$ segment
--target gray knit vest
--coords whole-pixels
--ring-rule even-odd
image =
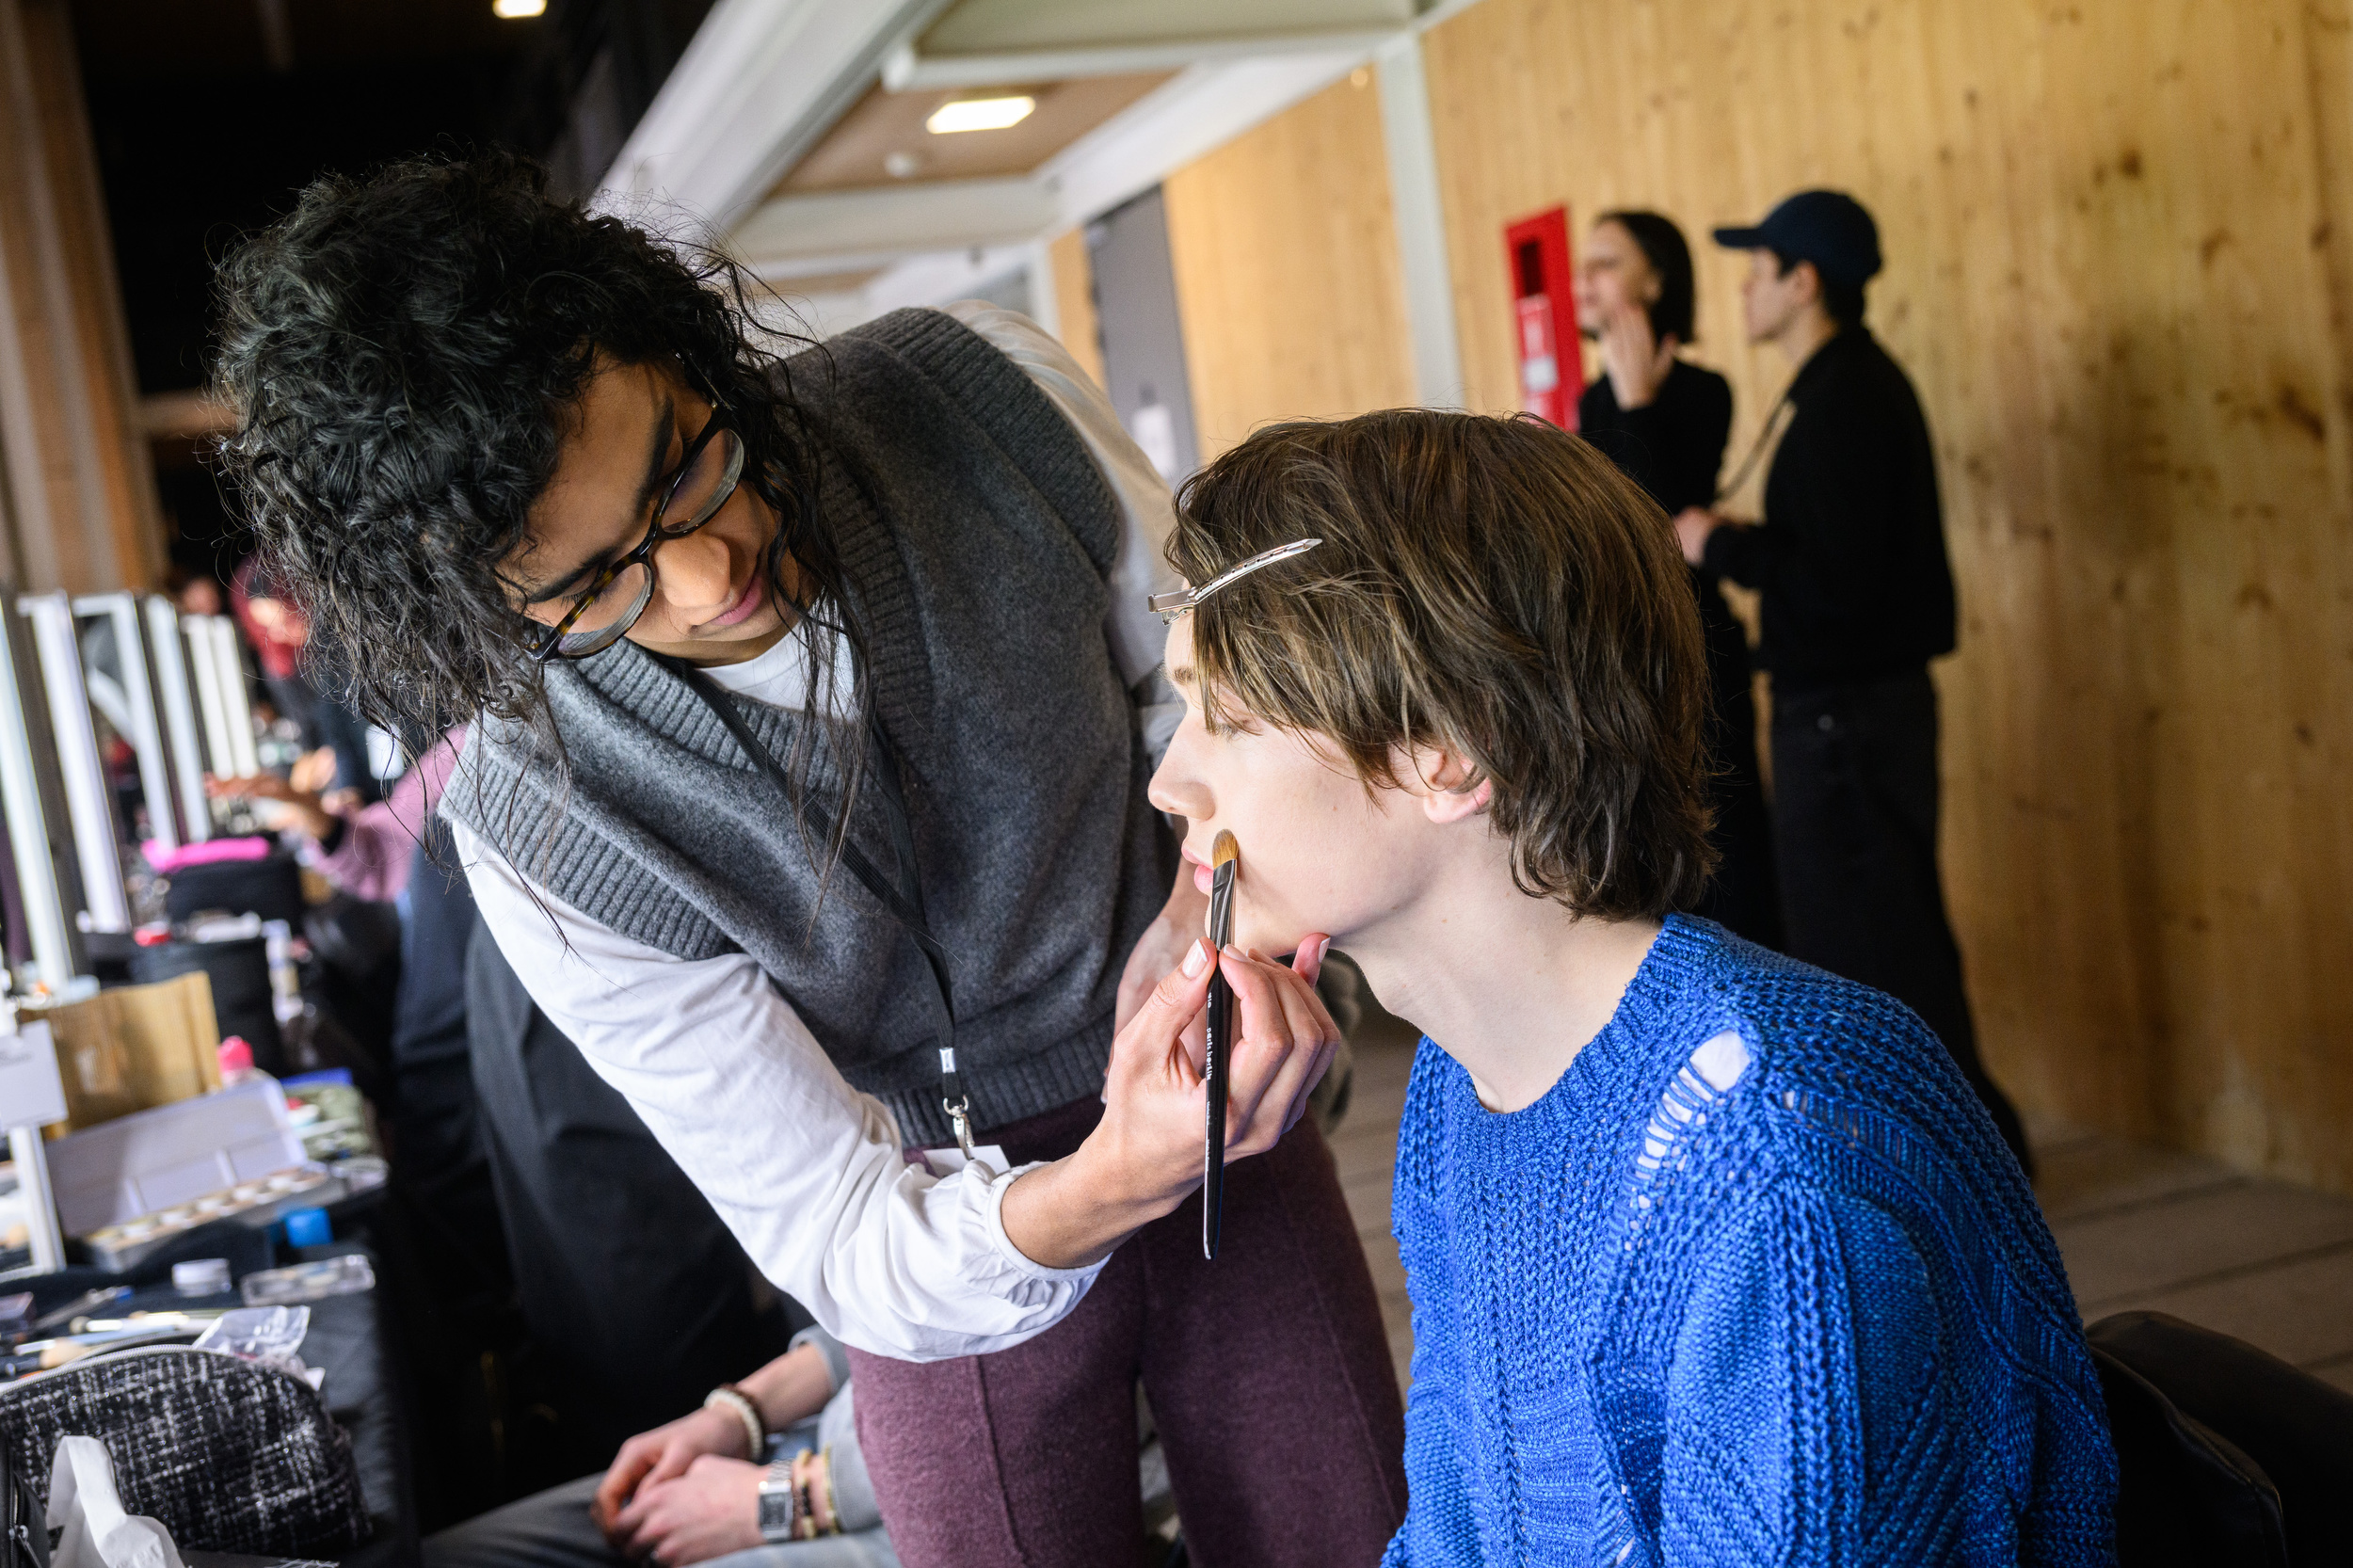
[[[1076,433],[1022,370],[950,315],[903,310],[830,341],[831,372],[805,354],[792,363],[792,387],[825,448],[820,505],[838,544],[870,661],[859,676],[900,766],[930,927],[948,952],[955,992],[958,1060],[976,1128],[997,1128],[1100,1093],[1123,963],[1168,893],[1174,852],[1144,792],[1149,770],[1131,702],[1106,639],[1107,577],[1119,544],[1115,501]],[[685,960],[742,952],[757,961],[852,1084],[885,1100],[906,1139],[931,1147],[952,1138],[940,1106],[935,993],[920,952],[884,907],[844,869],[825,878],[774,785],[677,673],[626,640],[595,658],[548,666],[545,690],[566,759],[559,764],[520,726],[478,725],[441,803],[544,891],[613,930]],[[777,760],[790,759],[802,714],[728,696]],[[861,790],[851,836],[884,872],[894,863],[872,777]],[[809,786],[830,819],[840,772],[821,752]]]

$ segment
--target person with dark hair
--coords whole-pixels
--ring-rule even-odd
[[[1715,230],[1717,243],[1752,254],[1743,297],[1751,340],[1776,344],[1796,372],[1759,442],[1782,428],[1764,490],[1764,525],[1749,526],[1704,510],[1677,517],[1677,536],[1691,565],[1755,590],[1761,598],[1760,664],[1771,673],[1775,842],[1788,952],[1894,995],[1918,1012],[1961,1067],[2024,1168],[2033,1165],[2018,1113],[1983,1067],[1938,866],[1938,701],[1927,664],[1956,648],[1956,614],[1930,434],[1912,381],[1864,325],[1865,285],[1881,267],[1877,224],[1861,204],[1843,193],[1814,189],[1788,198],[1755,226]]]
[[[850,1348],[877,1496],[901,1557],[911,1566],[1113,1562],[1142,1540],[1133,1387],[1148,1391],[1192,1542],[1205,1560],[1248,1564],[1369,1560],[1401,1512],[1401,1411],[1373,1288],[1327,1147],[1303,1112],[1340,1038],[1313,986],[1326,944],[1305,938],[1292,965],[1201,941],[1206,907],[1144,789],[1171,723],[1147,593],[1173,579],[1158,552],[1172,523],[1166,488],[1067,352],[1023,317],[984,305],[895,312],[815,346],[769,336],[732,263],[550,197],[536,165],[497,154],[396,164],[363,181],[327,178],[225,264],[216,387],[237,420],[222,454],[265,550],[312,617],[314,653],[378,725],[406,735],[472,722],[441,806],[488,931],[536,1005],[640,1117],[769,1278]],[[1214,971],[1236,992],[1222,1254],[1201,1256],[1204,1078],[1189,1049]]]
[[[2117,1471],[2102,1392],[2058,1255],[2026,1182],[1955,1067],[1900,1002],[1680,914],[1708,869],[1705,655],[1674,536],[1654,504],[1590,446],[1540,421],[1412,409],[1260,429],[1186,483],[1170,555],[1200,592],[1171,626],[1164,663],[1188,709],[1151,787],[1154,800],[1188,821],[1187,856],[1205,861],[1222,830],[1243,844],[1240,942],[1272,950],[1320,931],[1346,943],[1384,1004],[1423,1030],[1399,1131],[1392,1219],[1414,1303],[1408,1512],[1386,1568],[1501,1564],[2110,1564]]]
[[[1671,516],[1712,506],[1732,418],[1732,388],[1722,376],[1683,359],[1680,350],[1694,341],[1694,274],[1689,248],[1677,225],[1656,212],[1622,211],[1605,214],[1593,225],[1578,264],[1576,300],[1580,331],[1600,346],[1606,375],[1589,383],[1579,402],[1579,430]],[[1737,934],[1769,947],[1781,945],[1781,922],[1768,815],[1756,749],[1756,718],[1747,632],[1709,573],[1688,572],[1700,612],[1713,699],[1709,726],[1717,869],[1696,908]]]
[[[328,788],[351,792],[361,807],[381,802],[384,785],[370,763],[365,722],[331,690],[323,690],[303,662],[310,634],[309,618],[258,558],[248,558],[234,575],[231,589],[231,609],[248,646],[253,649],[269,698],[282,715],[296,723],[305,752],[328,748],[336,768]]]

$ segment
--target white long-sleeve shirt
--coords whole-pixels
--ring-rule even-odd
[[[1101,1267],[1054,1271],[1026,1258],[1004,1234],[1000,1208],[1014,1175],[980,1161],[939,1178],[905,1159],[893,1117],[877,1098],[853,1089],[755,961],[740,953],[686,961],[624,936],[528,884],[508,861],[460,824],[450,825],[484,922],[537,1005],[632,1107],[768,1276],[840,1340],[872,1352],[921,1361],[1006,1349],[1053,1325],[1081,1299]],[[1106,637],[1114,661],[1138,697],[1146,745],[1157,755],[1181,717],[1181,703],[1158,677],[1163,632],[1145,598],[1180,586],[1160,554],[1173,522],[1168,487],[1121,426],[1108,401],[1060,344],[1019,314],[973,301],[949,310],[1027,372],[1080,435],[1118,501],[1120,545],[1111,575]],[[731,693],[789,709],[808,706],[807,648],[797,633],[755,659],[705,672]]]

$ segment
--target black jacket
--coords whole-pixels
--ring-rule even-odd
[[[1606,375],[1587,386],[1579,401],[1579,433],[1648,493],[1671,518],[1687,507],[1712,504],[1732,420],[1733,394],[1724,376],[1679,360],[1672,368],[1650,406],[1630,409],[1622,408]],[[1750,654],[1745,631],[1720,594],[1712,575],[1694,571],[1691,579],[1700,612],[1718,713],[1740,724],[1748,711]],[[1737,758],[1746,756],[1750,744],[1737,736]]]
[[[1866,329],[1844,328],[1801,367],[1788,392],[1793,411],[1766,484],[1764,526],[1717,529],[1705,552],[1707,569],[1761,592],[1763,625],[1759,659],[1784,691],[1865,680],[1915,667],[1955,648],[1955,606],[1929,434],[1913,384]]]
[[[1579,433],[1614,461],[1619,469],[1649,493],[1671,517],[1689,506],[1711,504],[1732,421],[1733,392],[1723,376],[1677,360],[1647,408],[1621,408],[1607,375],[1587,385],[1579,402]]]

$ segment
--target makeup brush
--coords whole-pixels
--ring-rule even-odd
[[[1208,1096],[1203,1204],[1203,1241],[1205,1259],[1215,1259],[1219,1239],[1231,1043],[1232,990],[1221,968],[1212,975],[1206,1005],[1205,1065]],[[1239,844],[1231,831],[1220,831],[1213,843],[1209,925],[1214,963],[1232,938],[1234,885],[1238,872]]]

